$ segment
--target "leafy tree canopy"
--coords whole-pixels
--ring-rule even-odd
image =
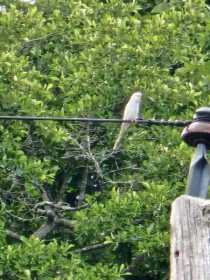
[[[171,202],[184,191],[190,158],[192,150],[181,141],[180,129],[165,127],[131,127],[119,153],[112,155],[111,150],[119,129],[119,124],[76,124],[57,122],[38,122],[0,121],[0,165],[1,231],[0,275],[5,279],[113,279],[167,279],[169,252],[169,215]],[[130,0],[80,0],[38,0],[33,4],[22,1],[1,1],[0,13],[0,106],[1,114],[16,115],[99,117],[104,118],[121,117],[124,106],[132,92],[138,89],[144,93],[143,118],[191,119],[197,107],[209,105],[210,100],[210,64],[209,60],[210,10],[203,0],[186,1],[180,0],[162,1]]]

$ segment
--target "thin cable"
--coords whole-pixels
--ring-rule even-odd
[[[162,120],[152,119],[145,120],[143,119],[139,119],[134,122],[130,120],[116,119],[96,118],[87,118],[67,117],[61,117],[41,116],[24,116],[16,115],[12,116],[6,115],[0,115],[0,120],[7,120],[28,121],[52,121],[63,122],[63,121],[67,122],[71,122],[76,123],[74,122],[93,123],[104,123],[108,122],[113,123],[135,123],[137,124],[151,126],[149,125],[174,126],[183,127],[190,124],[193,121],[185,120],[166,120],[160,119]]]

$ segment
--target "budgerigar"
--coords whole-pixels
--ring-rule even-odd
[[[125,108],[123,116],[123,120],[129,120],[134,121],[139,117],[140,109],[142,94],[141,92],[136,92],[134,93],[133,93]],[[131,124],[132,123],[122,123],[120,131],[118,136],[115,142],[113,149],[113,151],[117,150],[119,148],[123,135],[124,135]]]

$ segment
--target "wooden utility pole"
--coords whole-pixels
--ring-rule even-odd
[[[210,179],[210,166],[207,155],[207,151],[210,150],[210,107],[204,107],[197,109],[192,122],[183,130],[182,135],[183,140],[190,146],[195,147],[195,153],[191,161],[188,178],[186,195],[182,195],[175,200],[172,205],[171,220],[171,254],[170,258],[171,263],[170,280],[210,280],[210,200],[205,200],[208,196],[208,190]]]
[[[203,199],[186,195],[182,195],[175,200],[172,205],[171,220],[170,219],[171,227],[171,254],[170,258],[171,264],[171,269],[170,280],[210,280],[210,200]]]

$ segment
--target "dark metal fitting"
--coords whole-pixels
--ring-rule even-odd
[[[188,145],[196,147],[199,144],[205,144],[207,149],[210,149],[210,107],[202,107],[197,110],[195,116],[194,114],[193,122],[183,129],[182,136],[183,139]]]

